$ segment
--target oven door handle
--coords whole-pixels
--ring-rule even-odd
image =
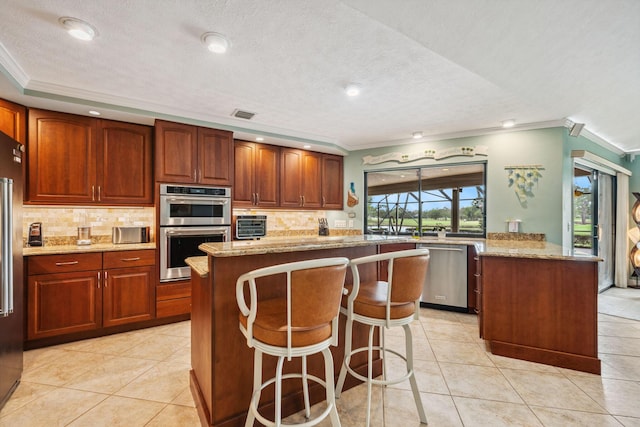
[[[168,198],[164,200],[172,203],[185,204],[191,202],[205,202],[202,204],[211,204],[224,205],[228,204],[230,199],[226,198],[204,198],[192,197],[194,198],[186,197],[182,197],[178,198]]]
[[[193,235],[200,235],[205,234],[218,235],[222,234],[227,235],[229,230],[225,227],[205,228],[201,228],[183,227],[188,229],[186,230],[182,230],[178,231],[174,230],[166,230],[164,233],[167,235],[186,235],[184,236]]]

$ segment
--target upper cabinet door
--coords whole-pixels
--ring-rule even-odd
[[[106,120],[100,120],[98,139],[99,146],[97,163],[98,171],[98,176],[102,178],[99,184],[98,201],[108,204],[153,204],[152,137],[152,127]]]
[[[255,144],[250,142],[240,141],[234,141],[234,184],[232,193],[234,206],[252,206],[255,202],[255,171],[254,167],[255,163],[254,157],[255,151]]]
[[[277,207],[280,201],[279,192],[280,168],[280,148],[276,146],[261,144],[255,144],[255,179],[256,205],[264,207]]]
[[[22,144],[26,144],[26,109],[24,106],[0,99],[0,130],[9,136]]]
[[[323,154],[322,159],[322,207],[325,209],[332,209],[343,210],[343,156]]]
[[[307,208],[313,208],[317,209],[322,207],[322,193],[321,189],[322,175],[322,155],[314,152],[303,152],[302,188],[302,207]]]
[[[287,207],[298,208],[302,207],[302,188],[304,157],[304,153],[302,150],[283,148],[281,151],[281,168],[280,193],[281,199],[279,204],[283,207]]]
[[[183,183],[195,183],[197,180],[197,175],[198,163],[197,158],[198,152],[197,145],[198,141],[197,132],[198,127],[176,123],[156,120],[155,125],[155,136],[156,152],[155,157],[156,177],[156,181],[162,182]]]
[[[232,171],[232,167],[234,163],[233,136],[232,132],[207,128],[198,128],[198,156],[199,162],[197,174],[197,182],[201,184],[221,185],[228,186],[232,185],[233,176]]]
[[[27,148],[28,173],[27,198],[28,202],[67,204],[91,203],[97,201],[96,166],[96,120],[85,117],[34,109],[29,109],[29,134]]]

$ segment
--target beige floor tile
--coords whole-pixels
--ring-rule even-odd
[[[558,373],[559,371],[557,367],[552,366],[534,362],[495,355],[487,352],[487,355],[495,365],[496,367],[501,368],[524,370],[533,371]]]
[[[193,407],[195,407],[195,403],[190,389],[191,388],[187,387],[171,402],[171,404],[178,405]]]
[[[190,344],[185,346],[181,347],[176,351],[164,360],[165,362],[172,363],[191,364],[191,348]]]
[[[24,371],[22,377],[24,381],[50,385],[61,386],[77,378],[94,367],[101,365],[114,357],[99,354],[71,351],[65,350],[63,355],[48,363]]]
[[[412,341],[413,355],[415,360],[424,360],[435,361],[435,357],[428,340],[426,339],[414,339]],[[406,345],[404,336],[387,336],[385,339],[385,346],[390,349],[397,351],[404,355],[406,354]]]
[[[477,339],[477,333],[471,333],[467,325],[459,323],[460,324],[450,323],[435,323],[425,322],[424,326],[428,340],[445,340],[452,341],[475,342]]]
[[[439,363],[446,382],[452,396],[471,397],[480,399],[493,400],[514,403],[524,403],[522,400],[498,368],[482,366],[453,364],[447,363]]]
[[[367,387],[364,383],[343,392],[340,398],[336,400],[338,412],[342,423],[346,423],[353,426],[361,426],[365,425],[367,410]],[[383,411],[384,405],[382,388],[378,386],[373,386],[371,398],[371,427],[384,425],[384,418]]]
[[[47,347],[25,351],[23,354],[23,364],[24,370],[30,370],[49,363],[57,359],[66,355],[66,353],[64,349],[58,346],[54,347]]]
[[[605,412],[601,406],[565,376],[561,374],[506,369],[502,369],[502,372],[523,400],[529,405],[552,407],[562,409],[566,409],[599,413]]]
[[[94,366],[89,370],[71,380],[64,385],[69,388],[111,394],[116,392],[121,389],[139,376],[153,367],[157,362],[141,359],[118,357],[114,357],[101,364]]]
[[[52,386],[22,381],[20,383],[2,409],[0,413],[0,417],[5,416],[14,411],[26,405],[44,395],[56,389],[56,387]]]
[[[574,376],[569,379],[594,400],[603,408],[613,415],[627,416],[640,418],[640,405],[638,401],[634,399],[629,399],[629,396],[640,396],[640,383],[632,381],[609,379],[594,375],[593,377]]]
[[[189,366],[172,363],[159,362],[150,369],[138,377],[116,393],[119,396],[150,400],[160,402],[170,403],[189,386]]]
[[[162,361],[173,355],[177,350],[190,344],[190,338],[186,337],[178,336],[154,334],[150,334],[143,340],[134,347],[122,353],[121,355],[127,357],[137,358]]]
[[[601,376],[604,378],[620,379],[627,380],[640,381],[640,361],[638,357],[630,356],[625,356],[605,354],[599,355],[601,362]]]
[[[152,333],[156,334],[176,336],[187,337],[191,336],[191,321],[184,321],[182,322],[174,323],[161,326],[151,329]]]
[[[634,356],[640,356],[640,339],[634,338],[603,336],[602,336],[598,336],[598,350],[600,354],[612,354]]]
[[[520,404],[492,401],[459,397],[452,397],[455,403],[465,426],[509,427],[518,426],[525,426],[530,427],[542,425],[533,412],[526,405]]]
[[[475,343],[446,341],[442,340],[430,340],[431,347],[435,355],[438,362],[447,362],[487,366],[494,366],[493,362],[490,360],[485,351],[481,346]]]
[[[452,312],[425,308],[420,308],[420,321],[424,323],[425,322],[436,322],[459,323],[459,313]]]
[[[419,391],[423,392],[450,394],[439,366],[436,362],[418,360],[414,360],[414,369]],[[405,375],[406,371],[406,366],[404,362],[397,358],[387,361],[387,378],[392,379],[399,378]],[[409,381],[407,380],[387,387],[408,390],[411,389]]]
[[[386,427],[402,427],[421,426],[412,391],[387,388],[384,393],[385,405],[384,415]],[[447,395],[428,393],[421,393],[421,398],[429,426],[463,426],[457,410],[451,397]]]
[[[545,427],[569,427],[573,426],[578,427],[587,426],[610,427],[620,427],[621,425],[614,417],[610,415],[566,410],[551,408],[536,407],[534,406],[530,408],[540,420]]]
[[[201,427],[196,408],[192,408],[178,405],[167,405],[157,416],[144,426],[147,427],[165,427],[169,426],[190,427]]]
[[[626,417],[616,416],[618,417],[614,417],[619,423],[625,427],[640,427],[640,418]]]
[[[104,354],[115,355],[120,355],[135,348],[150,335],[147,333],[140,333],[135,331],[125,333],[112,335],[81,341],[74,343],[69,343],[67,348],[71,350]]]
[[[0,427],[18,427],[65,426],[81,415],[95,406],[108,397],[107,395],[62,388],[58,388],[32,401],[28,404],[0,418]]]
[[[619,322],[603,322],[598,322],[598,335],[601,336],[624,337],[640,339],[640,327],[636,324],[629,324],[622,327]]]
[[[99,404],[82,415],[69,425],[69,427],[79,427],[83,426],[100,427],[141,427],[146,425],[155,416],[163,410],[166,404],[144,400],[126,398],[115,396],[111,396]]]

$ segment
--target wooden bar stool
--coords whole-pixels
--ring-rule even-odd
[[[347,315],[345,346],[345,356],[337,384],[336,398],[339,398],[348,372],[353,376],[367,383],[367,409],[366,426],[370,424],[372,384],[387,386],[409,379],[421,423],[427,424],[427,420],[418,389],[413,366],[412,335],[409,324],[414,320],[419,318],[419,301],[426,275],[430,256],[428,249],[413,249],[368,256],[351,260],[350,264],[353,272],[353,287],[348,297],[343,299],[341,312]],[[359,266],[369,263],[377,263],[381,261],[388,261],[388,281],[373,281],[369,283],[360,283]],[[403,326],[405,333],[406,354],[404,356],[395,350],[384,348],[384,328]],[[387,379],[384,361],[387,351],[405,360],[407,372],[404,376],[394,379]],[[368,347],[352,349],[352,329],[354,320],[369,326]],[[351,358],[354,354],[365,351],[368,355],[368,376],[364,377],[353,370],[349,365]],[[382,351],[383,365],[382,379],[372,379],[372,354],[374,350]],[[381,345],[373,346],[374,329],[377,325],[381,330]]]
[[[282,379],[301,378],[302,382],[306,417],[307,421],[298,426],[314,426],[329,415],[333,426],[340,426],[335,400],[333,361],[329,346],[338,344],[338,319],[346,272],[349,260],[341,257],[310,260],[277,265],[254,270],[239,277],[236,286],[236,297],[240,312],[240,330],[247,339],[247,345],[254,349],[254,378],[253,391],[245,426],[253,426],[255,419],[267,426],[281,426]],[[309,421],[310,411],[308,385],[309,380],[322,384],[326,390],[326,408],[322,414]],[[274,421],[269,420],[259,413],[258,406],[262,390],[275,382],[275,410]],[[321,352],[324,358],[325,380],[307,373],[307,356]],[[275,377],[262,382],[262,353],[278,357]],[[286,283],[286,295],[267,299],[258,299],[258,288],[267,288],[276,283]],[[282,374],[285,357],[289,362],[292,357],[302,357],[302,373]],[[245,297],[245,288],[248,283],[249,305]]]

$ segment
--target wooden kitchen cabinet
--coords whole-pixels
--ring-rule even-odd
[[[343,209],[343,161],[341,156],[332,155],[294,149],[282,149],[281,158],[281,164],[282,176],[280,181],[281,207],[294,208],[325,209]]]
[[[155,250],[138,250],[140,251],[105,252],[103,256],[104,279],[103,296],[103,326],[105,327],[153,319],[155,315]]]
[[[0,130],[15,140],[23,144],[26,144],[26,107],[6,100],[0,99]]]
[[[142,250],[53,255],[31,256],[27,258],[27,340],[35,340],[89,331],[93,331],[108,327],[154,319],[155,315],[155,249]]]
[[[121,122],[105,120],[100,120],[98,130],[97,174],[98,178],[98,201],[104,204],[119,204],[142,205],[153,203],[153,180],[152,127]]]
[[[100,280],[102,261],[102,253],[93,253],[89,254],[52,255],[29,257],[27,263],[28,278],[27,282],[27,339],[36,339],[97,329],[102,326],[102,293]]]
[[[26,203],[102,205],[141,205],[153,203],[152,172],[152,144],[150,127],[35,109],[29,109],[29,134],[27,146],[27,186]]]
[[[155,133],[156,153],[155,157],[156,175],[156,181],[172,183],[220,185],[227,186],[232,185],[234,157],[232,132],[165,121],[155,120]]]
[[[322,182],[321,186],[322,190],[322,208],[327,209],[343,210],[343,189],[344,185],[343,180],[343,156],[324,154],[322,156]]]
[[[234,143],[234,180],[233,197],[234,207],[258,206],[263,207],[276,207],[280,206],[279,184],[280,180],[280,147],[237,140]]]

